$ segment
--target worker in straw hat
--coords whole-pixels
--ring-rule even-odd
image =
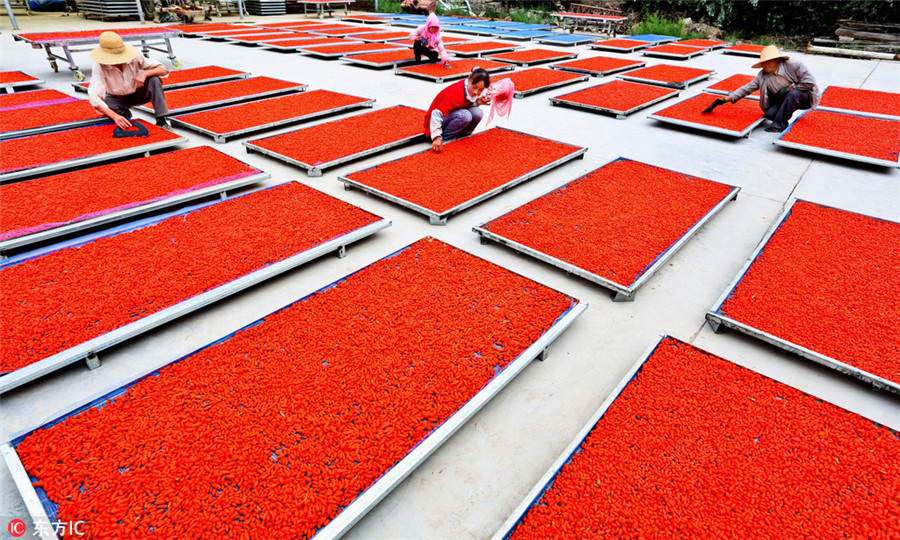
[[[99,38],[99,46],[91,51],[91,57],[94,61],[88,92],[90,101],[94,108],[114,121],[122,129],[130,128],[131,107],[149,102],[153,105],[157,125],[166,126],[165,117],[168,113],[160,77],[167,75],[169,71],[161,63],[144,57],[135,47],[125,44],[119,35],[110,31],[102,32]]]
[[[755,91],[760,89],[760,105],[767,119],[773,122],[764,131],[771,132],[782,132],[787,126],[793,113],[798,109],[810,109],[817,105],[820,95],[815,79],[806,67],[798,61],[790,60],[788,56],[781,53],[775,45],[765,46],[761,52],[759,62],[753,65],[753,69],[762,68],[754,80],[729,94],[729,101],[733,103]]]

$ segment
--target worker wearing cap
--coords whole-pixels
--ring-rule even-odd
[[[752,81],[729,94],[729,101],[733,103],[755,91],[760,89],[760,106],[768,119],[773,122],[764,131],[771,132],[782,132],[787,126],[793,113],[798,109],[813,109],[819,101],[820,93],[815,79],[806,67],[801,63],[781,54],[776,46],[772,45],[764,48],[761,52],[759,61],[751,67],[762,69]]]
[[[153,105],[157,125],[166,126],[165,117],[168,113],[160,77],[167,75],[169,71],[161,63],[144,57],[135,47],[125,44],[120,36],[114,32],[106,31],[99,36],[99,46],[91,51],[91,57],[94,61],[88,92],[91,104],[100,113],[110,118],[122,129],[130,128],[131,107],[149,102]]]

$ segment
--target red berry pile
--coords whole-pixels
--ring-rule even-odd
[[[451,68],[447,69],[440,63],[427,64],[398,68],[398,71],[408,72],[431,76],[439,78],[470,73],[473,68],[480,67],[488,71],[500,69],[507,69],[511,67],[509,63],[491,61],[483,59],[454,59],[451,63]]]
[[[567,81],[579,80],[584,75],[559,70],[555,70],[544,68],[532,68],[508,73],[501,73],[491,77],[492,83],[507,78],[513,81],[516,92],[522,92],[534,90],[547,86],[552,86]]]
[[[352,44],[356,42],[340,38],[327,38],[323,37],[321,38],[298,39],[294,40],[278,40],[272,41],[266,40],[264,43],[281,47],[304,47],[310,45],[335,44]]]
[[[266,77],[253,77],[245,79],[217,83],[197,87],[172,90],[165,92],[166,103],[169,109],[173,111],[191,106],[207,103],[214,103],[230,99],[249,97],[262,93],[299,87],[303,85],[298,83]],[[152,109],[152,103],[147,103],[146,106]]]
[[[627,73],[628,76],[638,78],[657,81],[667,83],[684,83],[698,77],[712,73],[712,70],[693,68],[663,64],[638,69]]]
[[[5,130],[5,112],[11,110],[28,107],[37,107],[51,104],[77,101],[78,99],[56,90],[50,89],[42,89],[8,94],[0,94],[0,112],[4,112],[4,123],[0,128]]]
[[[158,142],[180,138],[179,135],[143,121],[150,133],[148,137],[113,138],[114,124],[110,123],[18,138],[0,141],[0,173],[5,173],[102,154],[124,149],[139,147]]]
[[[761,53],[765,46],[760,45],[748,44],[740,44],[724,48],[724,50],[728,50],[744,52],[753,53]]]
[[[0,126],[0,132],[5,133],[45,127],[100,118],[104,116],[97,112],[87,99],[77,101],[69,101],[38,106],[3,111],[3,120]]]
[[[323,35],[341,36],[371,32],[371,28],[365,27],[351,27],[347,28],[338,28],[322,30],[317,31],[316,33]]]
[[[865,117],[825,111],[811,110],[805,114],[791,125],[789,131],[782,136],[781,140],[852,154],[885,160],[898,163],[898,151],[900,151],[900,121]]]
[[[528,173],[558,160],[577,151],[578,147],[509,130],[494,128],[444,145],[440,153],[428,150],[347,175],[350,179],[438,213],[448,211],[463,203],[486,193]]]
[[[398,62],[414,59],[414,54],[412,50],[408,48],[403,48],[402,50],[380,53],[376,53],[353,55],[354,60],[357,60],[369,62],[376,64],[392,64]]]
[[[818,106],[857,111],[875,113],[894,116],[900,116],[900,93],[875,91],[835,86],[829,86],[824,90]]]
[[[614,71],[633,66],[640,66],[644,61],[609,57],[603,56],[595,56],[593,57],[560,63],[553,65],[560,69],[567,69],[590,72],[597,75],[600,75],[610,71]]]
[[[550,61],[571,56],[571,53],[547,49],[541,49],[531,49],[502,53],[492,54],[490,58],[503,61],[505,60],[515,62],[532,63],[544,61]]]
[[[433,239],[424,239],[328,288],[269,316],[259,323],[166,368],[134,385],[114,400],[26,436],[16,449],[26,469],[59,508],[56,520],[86,520],[86,538],[309,538],[470,399],[553,324],[572,304],[571,298]]]
[[[19,71],[9,71],[5,72],[0,72],[0,84],[6,84],[26,82],[31,81],[35,81],[40,80],[36,78]]]
[[[0,373],[15,370],[120,327],[266,266],[278,262],[326,241],[379,220],[376,216],[296,182],[233,199],[133,231],[99,239],[81,246],[62,249],[34,259],[0,269],[0,296],[16,301],[0,303]]]
[[[27,33],[17,34],[22,38],[32,42],[43,41],[69,40],[99,37],[102,32],[107,31],[102,28],[97,30],[74,31],[68,32],[32,33]],[[176,31],[166,27],[158,27],[154,28],[118,28],[114,31],[121,36],[125,36],[135,34],[162,34],[173,33]]]
[[[366,98],[324,90],[316,90],[300,93],[296,93],[212,110],[180,115],[176,119],[218,134],[224,134],[274,123],[285,120],[328,111],[349,105],[371,101]]]
[[[560,538],[895,538],[900,526],[900,459],[900,439],[897,434],[864,418],[679,341],[666,337],[600,420],[511,535],[514,540]]]
[[[745,324],[895,383],[900,383],[900,270],[900,224],[863,215],[800,201],[794,204],[790,215],[775,233],[721,309],[723,314]]]
[[[723,45],[727,45],[727,42],[716,40],[691,39],[689,40],[682,40],[677,42],[678,45],[692,46],[697,47],[708,48]]]
[[[764,116],[758,102],[749,100],[740,100],[734,104],[728,103],[715,108],[711,113],[705,114],[701,112],[722,96],[706,93],[702,93],[654,113],[655,115],[684,121],[703,126],[709,126],[739,133]]]
[[[314,166],[356,154],[413,136],[422,134],[422,121],[425,111],[409,107],[397,106],[353,116],[286,133],[251,141],[255,145],[306,164]]]
[[[491,232],[624,286],[630,286],[643,272],[731,191],[730,186],[630,160],[618,160],[604,166],[558,189],[528,203],[484,225]]]
[[[678,45],[672,44],[663,45],[649,48],[643,50],[642,53],[659,53],[669,55],[679,55],[687,57],[698,52],[705,51],[705,47],[696,46],[698,47],[679,44]]]
[[[446,47],[446,50],[453,52],[460,52],[469,53],[483,51],[488,51],[497,49],[510,48],[511,44],[495,41],[486,41],[482,42],[475,42],[452,45]]]
[[[707,87],[707,89],[728,92],[732,92],[754,80],[755,77],[751,75],[735,74]],[[748,95],[759,97],[761,92],[757,90]]]
[[[312,52],[323,54],[336,54],[363,53],[371,51],[382,51],[386,49],[394,49],[401,50],[406,49],[399,45],[380,43],[354,43],[354,44],[311,47],[302,47],[302,50]]]
[[[673,96],[677,94],[677,90],[652,85],[621,81],[612,81],[610,82],[556,97],[556,99],[577,104],[589,105],[609,110],[615,112],[625,112],[666,96]]]
[[[41,178],[0,185],[0,240],[5,240],[143,204],[262,172],[210,147],[196,147]]]
[[[365,33],[354,35],[354,39],[367,40],[395,40],[399,38],[407,38],[410,34],[406,32],[372,32],[368,33]]]
[[[311,38],[316,36],[312,34],[293,32],[272,32],[256,34],[235,36],[236,37],[230,38],[238,41],[251,43],[284,39],[294,39],[307,37]]]
[[[626,50],[631,49],[637,46],[643,46],[650,45],[650,42],[627,39],[612,39],[608,40],[605,40],[592,43],[591,45],[601,45],[605,47],[621,48]]]

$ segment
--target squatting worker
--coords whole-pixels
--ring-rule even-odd
[[[433,63],[442,60],[446,68],[450,69],[451,65],[449,61],[449,56],[444,47],[440,31],[440,23],[437,16],[434,12],[436,4],[432,3],[429,7],[430,12],[423,25],[419,26],[410,34],[410,39],[414,40],[413,49],[415,62],[420,63],[423,56],[427,57],[429,61]]]
[[[156,116],[156,124],[160,126],[166,125],[165,117],[168,113],[160,77],[168,75],[168,69],[159,62],[143,57],[135,47],[125,44],[119,35],[110,31],[102,32],[99,38],[99,46],[91,51],[91,57],[94,61],[90,83],[88,89],[89,99],[96,111],[112,119],[121,129],[131,128],[131,107],[151,102]]]
[[[782,132],[787,126],[793,113],[798,109],[808,109],[816,107],[820,96],[816,81],[806,66],[780,53],[777,47],[773,45],[764,48],[761,52],[759,62],[751,67],[762,69],[751,82],[729,94],[729,101],[733,103],[755,91],[760,89],[760,105],[767,119],[773,122],[764,131],[771,132]]]
[[[490,103],[485,90],[490,86],[490,76],[483,68],[475,67],[467,78],[452,84],[443,89],[434,99],[425,116],[424,123],[425,133],[432,141],[432,149],[439,153],[444,142],[471,134],[482,119],[483,113],[478,106]]]

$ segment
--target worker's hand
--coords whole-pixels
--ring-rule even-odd
[[[778,90],[777,95],[781,96],[785,95],[790,92],[791,88],[791,86],[789,85]]]
[[[432,145],[432,149],[433,151],[438,153],[441,151],[442,145],[442,137],[438,137],[433,140]]]
[[[475,104],[480,106],[483,105],[489,105],[491,102],[491,98],[485,95],[480,97],[476,100]]]
[[[452,69],[451,63],[449,61],[445,61],[443,65],[445,69]]]
[[[121,115],[115,114],[114,121],[119,128],[124,129],[129,129],[133,127],[130,121]]]
[[[145,72],[144,71],[140,71],[134,75],[134,80],[137,87],[140,87],[144,85],[147,78],[147,76]]]

